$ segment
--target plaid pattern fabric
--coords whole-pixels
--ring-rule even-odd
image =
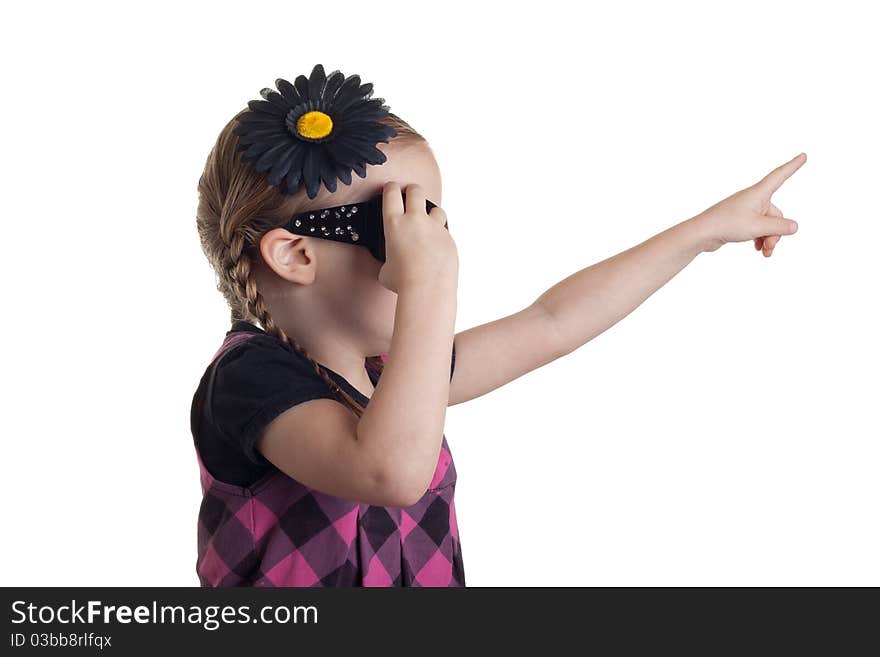
[[[429,488],[418,502],[408,507],[384,507],[349,501],[311,489],[275,468],[249,488],[216,480],[205,467],[196,445],[203,497],[198,518],[196,569],[201,586],[319,586],[421,586],[464,587],[465,582],[454,500],[457,476],[452,456],[444,434],[437,466]],[[224,353],[254,334],[231,332],[213,358],[212,363]],[[201,399],[197,400],[197,411],[201,413]]]

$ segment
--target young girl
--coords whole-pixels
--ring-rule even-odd
[[[458,256],[442,210],[440,170],[425,139],[371,95],[373,86],[316,65],[309,77],[275,81],[279,91],[265,89],[221,131],[199,182],[198,229],[203,250],[217,273],[218,286],[231,308],[232,325],[200,381],[192,402],[191,425],[204,491],[198,519],[197,572],[202,586],[465,586],[454,499],[457,474],[443,429],[446,407],[478,397],[571,352],[622,319],[698,255],[727,243],[751,240],[769,258],[780,237],[798,229],[771,201],[771,195],[806,161],[803,152],[751,186],[634,247],[565,278],[520,312],[454,335]]]

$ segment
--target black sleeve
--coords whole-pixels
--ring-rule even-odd
[[[269,461],[254,447],[262,430],[281,413],[297,404],[318,398],[337,399],[332,390],[306,359],[288,346],[273,338],[255,337],[236,347],[220,362],[215,373],[211,407],[214,426],[220,436],[237,448],[252,462],[259,465],[266,465]]]

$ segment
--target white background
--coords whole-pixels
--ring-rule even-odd
[[[263,87],[310,72],[315,62],[374,83],[376,96],[428,138],[442,167],[445,209],[461,256],[457,331],[519,311],[559,280],[701,211],[804,150],[809,160],[773,198],[801,227],[766,259],[747,242],[702,255],[627,318],[573,353],[482,398],[448,409],[446,432],[458,469],[457,502],[467,585],[880,585],[878,370],[878,83],[878,22],[866,3],[586,3],[248,2],[197,3],[7,3],[2,10],[3,346],[3,479],[6,490],[0,558],[3,585],[196,585],[196,516],[201,494],[188,417],[196,382],[228,329],[228,312],[198,242],[195,226],[196,183],[218,131]]]

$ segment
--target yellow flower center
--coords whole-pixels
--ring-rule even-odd
[[[332,131],[333,123],[331,117],[324,112],[316,111],[310,111],[300,116],[296,123],[296,129],[299,134],[307,138],[318,139],[326,136]]]

